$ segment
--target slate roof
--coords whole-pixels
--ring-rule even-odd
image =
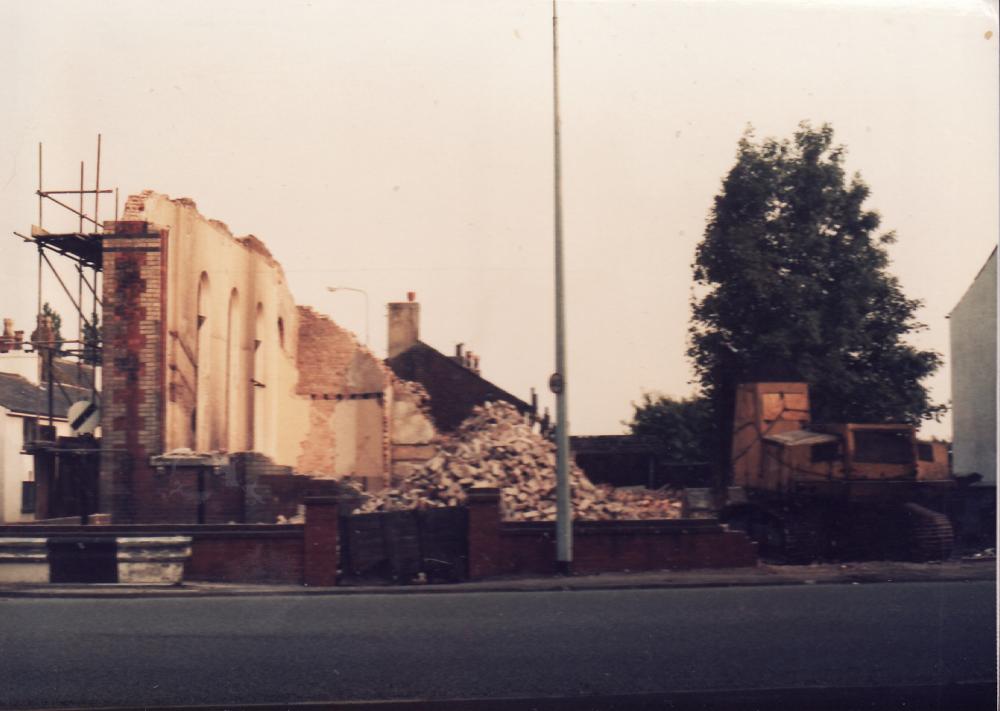
[[[530,404],[513,395],[425,343],[418,340],[413,346],[385,361],[398,377],[422,384],[431,396],[430,409],[432,418],[439,429],[448,432],[454,430],[471,412],[472,408],[485,402],[503,400],[512,404],[523,413],[530,412]]]
[[[46,385],[37,386],[17,374],[0,373],[0,406],[14,412],[31,415],[48,416],[48,390]],[[57,384],[53,393],[53,416],[64,419],[69,405],[79,400],[88,399],[91,394],[90,390],[69,385],[63,385],[61,389]]]
[[[53,361],[53,369],[56,382],[83,388],[91,388],[94,380],[94,370],[93,366],[85,364],[79,364],[76,359],[64,358],[55,358]]]

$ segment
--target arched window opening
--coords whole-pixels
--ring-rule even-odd
[[[198,287],[196,317],[197,336],[195,345],[196,351],[195,406],[191,414],[191,434],[194,440],[194,448],[199,451],[207,451],[212,449],[211,423],[212,419],[210,411],[212,399],[209,390],[209,378],[211,370],[211,345],[210,330],[212,325],[209,321],[210,285],[207,273],[203,272],[200,277]]]
[[[253,391],[252,400],[252,436],[251,449],[255,451],[262,451],[264,447],[264,418],[267,381],[264,339],[265,324],[263,304],[258,302],[254,327],[253,356],[253,373],[251,382]]]
[[[241,365],[239,356],[240,350],[241,336],[239,318],[239,292],[234,288],[230,294],[227,324],[226,351],[226,395],[225,400],[226,408],[225,429],[226,435],[225,450],[234,452],[239,445],[239,436],[240,430],[238,426],[240,414],[239,397],[242,390],[240,375]]]

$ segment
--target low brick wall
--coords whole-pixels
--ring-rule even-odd
[[[189,581],[287,584],[317,586],[336,586],[339,563],[339,509],[337,497],[311,497],[306,499],[306,523],[294,525],[260,524],[144,524],[83,526],[55,525],[0,525],[0,537],[51,538],[79,536],[116,538],[125,537],[184,536],[191,537],[191,557],[185,565],[184,579]],[[573,573],[582,574],[628,571],[747,566],[756,565],[756,546],[744,534],[728,531],[712,519],[578,522],[574,525]],[[468,578],[476,579],[515,574],[550,574],[556,571],[554,522],[531,523],[502,521],[498,489],[473,489],[468,495]]]
[[[680,519],[674,520],[602,521],[579,521],[574,524],[572,571],[578,574],[654,570],[754,566],[757,562],[756,545],[742,533],[727,530],[716,521],[703,519]],[[494,489],[479,489],[469,493],[469,577],[475,579],[514,574],[551,574],[556,572],[555,549],[555,524],[551,522],[503,522],[501,516],[499,492]]]
[[[192,533],[192,556],[185,568],[185,580],[209,582],[246,583],[303,584],[304,578],[304,525],[265,526],[246,526],[206,527],[232,530],[198,531]]]
[[[185,563],[184,579],[190,581],[246,583],[301,584],[305,581],[305,525],[225,525],[148,524],[95,526],[37,525],[16,525],[0,526],[0,537],[25,537],[62,538],[83,536],[116,538],[121,537],[185,536],[191,537],[191,558]],[[325,549],[321,554],[336,568],[336,559]]]

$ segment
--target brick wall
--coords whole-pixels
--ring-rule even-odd
[[[295,393],[310,400],[308,427],[301,435],[299,454],[295,466],[298,472],[337,476],[357,474],[388,479],[388,402],[391,371],[358,342],[354,335],[310,308],[299,306],[298,311],[298,341],[296,356],[298,375]],[[344,459],[355,462],[353,467],[345,468]],[[371,407],[379,408],[373,414]]]
[[[337,480],[316,478],[292,473],[291,468],[274,464],[267,456],[257,453],[238,453],[229,456],[229,463],[222,466],[167,465],[158,467],[154,473],[154,493],[156,509],[171,523],[198,523],[200,518],[204,524],[239,523],[275,523],[281,515],[288,519],[299,513],[307,497],[341,495],[348,493]]]
[[[53,538],[82,536],[131,537],[162,536],[191,536],[192,555],[185,565],[184,580],[191,581],[237,583],[262,583],[300,585],[304,582],[305,561],[304,556],[305,525],[205,525],[143,524],[86,526],[20,525],[0,526],[0,537],[15,537],[20,536]],[[330,559],[328,550],[319,550],[315,565]]]
[[[186,567],[185,579],[222,582],[275,583],[329,586],[337,584],[340,551],[339,547],[340,509],[349,505],[334,496],[306,497],[305,525],[177,525],[167,524],[76,526],[27,525],[0,526],[0,537],[187,535],[192,537],[192,557]],[[756,565],[756,547],[743,533],[729,532],[713,520],[580,522],[574,528],[574,574],[626,571],[749,566]],[[554,523],[506,523],[501,520],[499,493],[496,489],[474,489],[468,497],[468,578],[475,579],[517,574],[549,575],[555,572]]]
[[[572,571],[578,574],[631,571],[754,566],[757,561],[756,546],[742,533],[726,530],[715,520],[682,519],[678,520],[605,521],[578,522],[574,524],[573,556]],[[499,491],[494,488],[471,491],[467,504],[469,508],[469,577],[473,579],[515,574],[551,574],[556,572],[555,524],[551,522],[502,522]]]
[[[185,580],[212,582],[291,584],[300,585],[304,582],[304,525],[269,526],[267,530],[206,531],[195,534],[192,543],[192,556],[185,568]]]
[[[110,512],[116,522],[163,521],[170,519],[163,507],[148,457],[162,450],[163,394],[163,250],[166,232],[151,231],[144,221],[117,222],[115,233],[102,235],[103,263],[103,389],[101,420],[103,436],[100,481],[101,510]]]

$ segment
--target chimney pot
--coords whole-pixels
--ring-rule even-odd
[[[463,350],[464,344],[462,343],[457,343],[455,349],[455,353],[456,357],[461,358],[463,354]]]
[[[410,291],[408,292],[407,293],[407,298],[408,302],[412,303],[415,302],[416,298],[416,294],[414,291]]]

